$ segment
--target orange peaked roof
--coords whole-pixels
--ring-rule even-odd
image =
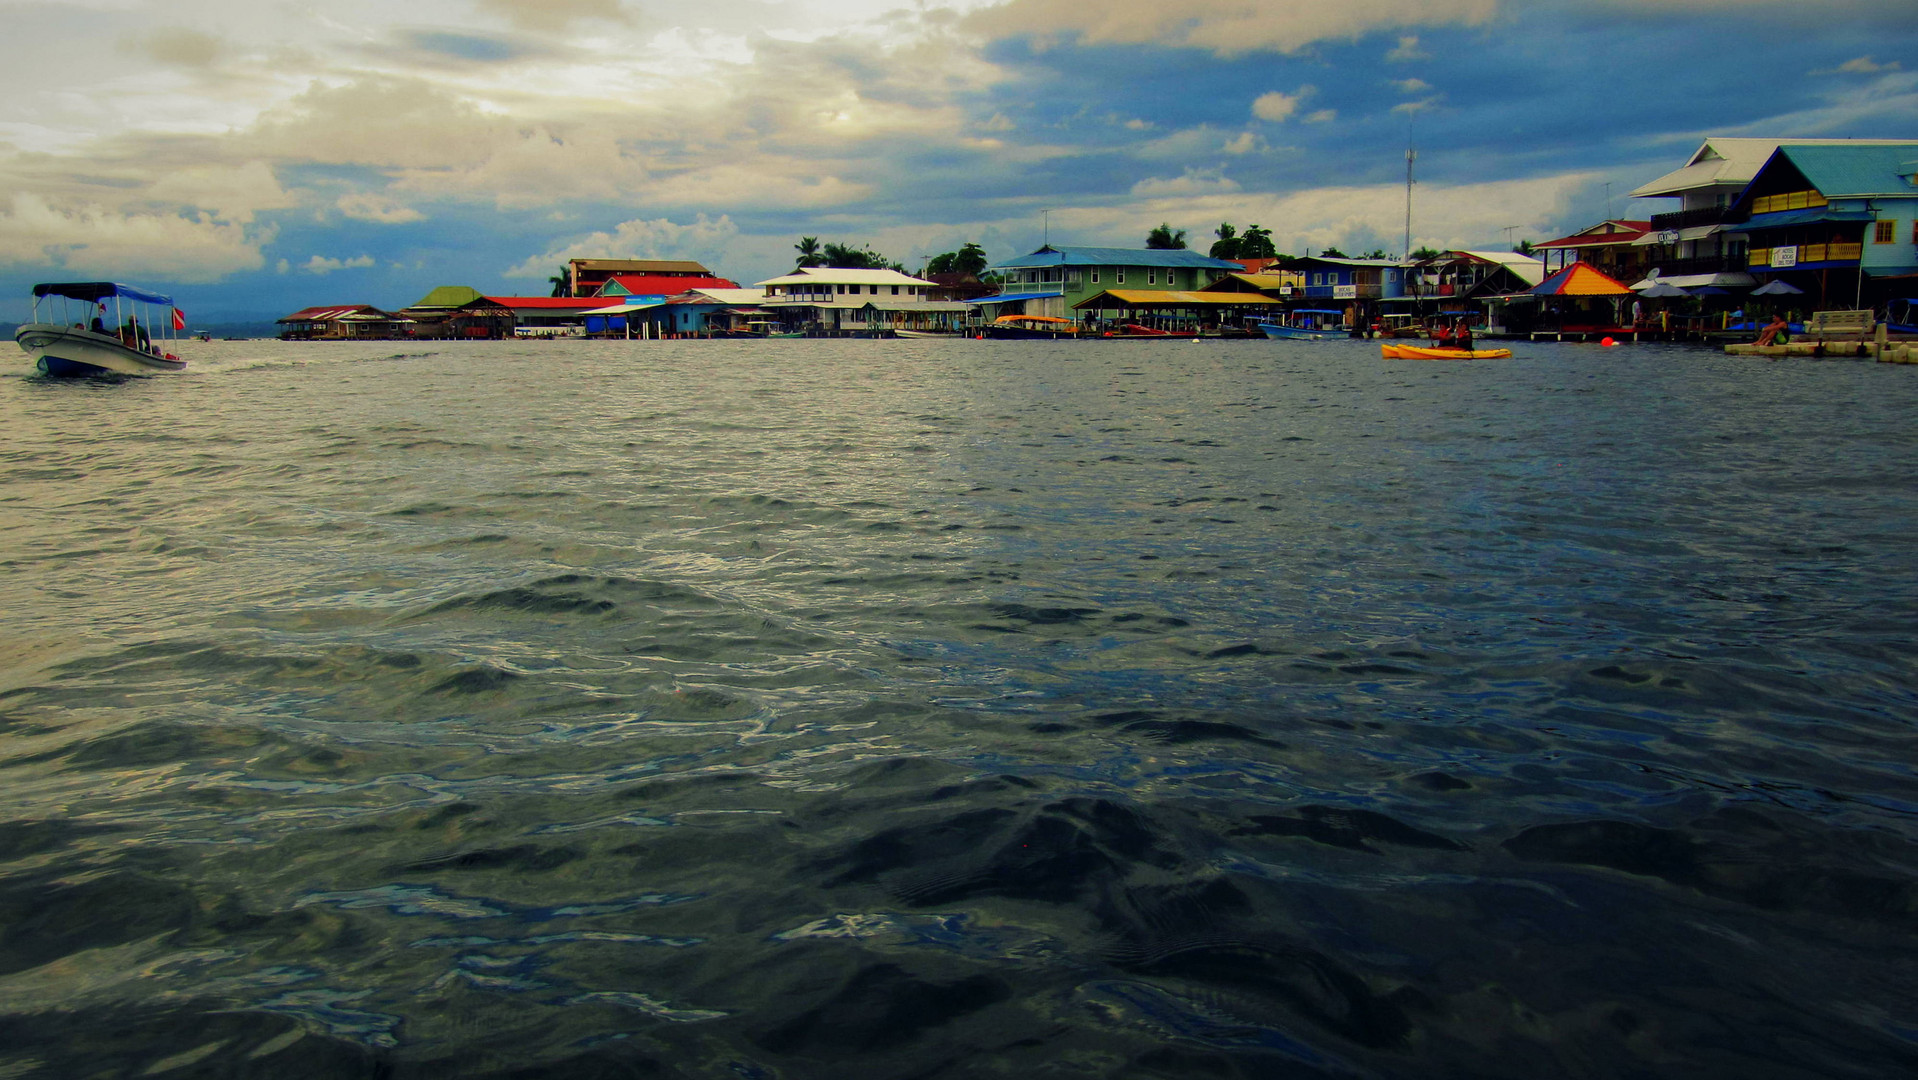
[[[1538,295],[1575,296],[1620,296],[1632,294],[1630,288],[1584,262],[1578,262],[1553,275],[1531,291]]]

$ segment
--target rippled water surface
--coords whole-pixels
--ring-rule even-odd
[[[1880,1077],[1918,1072],[1918,824],[1913,773],[1918,597],[1918,370],[1865,363],[1740,361],[1699,349],[1520,345],[1509,362],[1382,362],[1372,344],[769,341],[367,346],[205,343],[185,376],[116,382],[0,380],[0,1076],[519,1077]]]

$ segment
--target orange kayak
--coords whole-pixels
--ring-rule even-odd
[[[1509,358],[1513,355],[1509,349],[1468,350],[1452,348],[1426,347],[1409,345],[1383,344],[1381,348],[1383,358],[1392,359],[1456,360]]]

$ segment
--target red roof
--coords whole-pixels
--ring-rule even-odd
[[[564,311],[569,310],[585,311],[608,307],[605,297],[494,297],[490,296],[485,298],[499,306],[523,309],[536,309],[541,308]]]
[[[1651,221],[1609,220],[1566,237],[1535,245],[1535,249],[1554,249],[1593,246],[1613,246],[1630,244],[1652,230]]]
[[[358,305],[326,305],[307,308],[278,320],[278,322],[317,322],[334,321],[350,315],[362,315],[370,312],[375,318],[393,318],[389,314],[373,306],[362,304]]]
[[[632,296],[675,295],[702,288],[740,288],[736,282],[727,279],[707,276],[646,275],[615,275],[608,283],[616,282]]]

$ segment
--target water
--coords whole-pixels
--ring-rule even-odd
[[[188,375],[108,384],[0,377],[0,1076],[1335,1077],[1888,1077],[1918,1070],[1918,822],[1913,784],[1918,382],[1912,369],[1866,363],[1764,363],[1685,348],[1521,345],[1509,362],[1382,362],[1370,344],[785,342],[195,346]]]

